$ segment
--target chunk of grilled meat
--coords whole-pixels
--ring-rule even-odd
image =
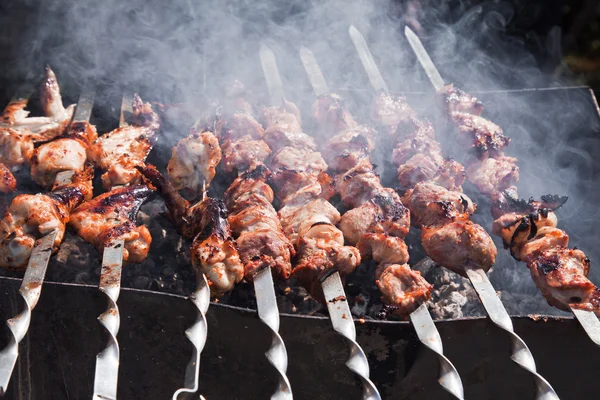
[[[442,88],[440,91],[445,104],[447,113],[450,114],[456,112],[461,112],[476,115],[480,115],[483,110],[483,105],[476,97],[471,94],[467,93],[460,89],[455,87],[451,83]]]
[[[75,105],[70,105],[69,107],[65,108],[63,104],[59,86],[55,74],[49,66],[46,66],[45,73],[45,77],[42,85],[40,99],[44,114],[62,125],[64,129],[72,118],[75,107]]]
[[[34,181],[43,187],[48,188],[52,187],[57,174],[63,171],[68,171],[79,172],[84,170],[87,160],[87,151],[89,147],[97,138],[96,127],[86,122],[81,121],[73,123],[64,134],[53,140],[43,144],[35,149],[30,160],[31,170],[31,175]]]
[[[355,247],[345,246],[342,232],[334,226],[340,219],[339,211],[326,200],[332,195],[331,179],[325,172],[327,166],[320,154],[314,150],[314,141],[306,140],[301,131],[300,120],[297,108],[287,101],[282,107],[271,107],[265,110],[263,117],[266,129],[265,140],[272,143],[282,130],[292,134],[297,139],[289,141],[290,146],[280,148],[270,164],[274,175],[272,180],[282,204],[279,215],[283,231],[296,250],[297,265],[293,270],[293,274],[300,282],[316,298],[322,300],[322,292],[319,278],[334,268],[343,275],[352,272],[360,262],[360,253]],[[285,154],[293,155],[290,160]]]
[[[194,268],[203,272],[208,279],[212,295],[218,296],[231,290],[235,284],[241,281],[244,275],[244,268],[239,256],[227,219],[227,211],[222,200],[207,198],[199,203],[197,210],[201,215],[200,230],[193,243],[191,253],[192,264]]]
[[[70,183],[56,187],[51,193],[37,195],[23,194],[15,197],[0,222],[0,266],[10,270],[22,270],[26,267],[36,240],[50,232],[56,230],[57,234],[54,245],[56,251],[63,239],[65,230],[71,211],[85,200],[90,198],[92,194],[92,188],[93,168],[89,165],[85,170],[73,176]]]
[[[404,125],[408,123],[412,120],[416,119],[416,113],[408,104],[404,97],[394,96],[385,92],[379,92],[374,98],[371,110],[371,119],[376,122],[378,126],[392,141],[396,141],[398,127],[405,128]]]
[[[394,308],[393,313],[406,318],[409,314],[431,298],[431,293],[433,286],[426,281],[418,271],[413,270],[406,264],[390,264],[392,265],[381,264],[378,269],[376,283],[382,295],[383,301]]]
[[[463,219],[471,215],[475,212],[476,207],[470,198],[463,193],[456,191],[452,192],[435,183],[436,182],[426,181],[416,185],[414,189],[408,190],[403,197],[403,203],[411,210],[411,221],[415,227],[428,226],[438,226],[443,225],[457,219]]]
[[[519,179],[519,169],[517,165],[517,159],[513,157],[501,156],[493,158],[489,158],[471,163],[466,171],[469,181],[475,185],[481,193],[494,200],[498,200],[503,192],[509,190],[516,191],[516,185]]]
[[[239,111],[232,114],[226,121],[220,141],[223,152],[223,166],[225,171],[228,172],[251,170],[257,166],[264,163],[271,153],[271,150],[268,145],[263,139],[265,135],[264,129],[248,111]]]
[[[114,186],[139,183],[141,176],[135,167],[143,165],[149,153],[155,144],[160,126],[159,118],[149,103],[144,103],[136,93],[133,98],[133,124],[116,129],[99,137],[90,147],[88,151],[88,157],[96,166],[106,172],[102,176],[103,185],[107,190]]]
[[[581,250],[571,249],[558,246],[540,253],[536,259],[529,261],[528,265],[532,278],[550,305],[568,312],[570,307],[594,312],[600,318],[600,289],[593,284],[587,277],[590,267],[590,261]]]
[[[183,190],[194,198],[200,197],[204,188],[209,186],[216,173],[216,168],[221,160],[222,155],[218,140],[213,132],[205,130],[193,132],[185,138],[181,139],[178,143],[172,150],[172,156],[167,167],[167,171],[170,179],[173,185],[176,190]]]
[[[16,191],[16,180],[10,169],[5,166],[4,164],[0,163],[0,193],[10,193]]]
[[[237,247],[244,267],[246,281],[251,281],[258,270],[264,267],[271,267],[280,278],[285,279],[289,278],[292,268],[290,259],[296,254],[294,248],[283,232],[277,213],[271,204],[273,200],[273,191],[266,182],[270,172],[265,166],[258,167],[239,176],[225,192],[225,197],[229,211],[228,220],[236,240]]]
[[[104,248],[111,245],[118,240],[124,239],[123,262],[137,263],[141,262],[147,257],[152,239],[148,228],[144,226],[137,226],[135,222],[140,206],[149,199],[154,191],[145,185],[132,185],[127,187],[118,188],[98,196],[78,206],[71,214],[69,224],[81,238],[95,246],[98,252],[102,253]]]

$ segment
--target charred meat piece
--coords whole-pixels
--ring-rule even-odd
[[[140,182],[140,175],[135,166],[142,166],[155,143],[160,126],[159,118],[149,103],[143,103],[140,97],[135,93],[133,100],[133,124],[118,128],[98,138],[91,146],[88,152],[88,156],[95,166],[106,172],[102,175],[103,184],[106,190],[118,185],[135,184]]]
[[[451,116],[458,128],[459,134],[459,140],[466,144],[471,146],[475,151],[476,156],[481,159],[489,157],[494,157],[502,154],[502,150],[510,143],[510,139],[504,135],[502,130],[499,126],[484,118],[476,115],[458,112],[454,112]]]
[[[80,172],[84,170],[87,160],[87,151],[89,147],[97,138],[96,127],[86,122],[74,122],[64,134],[53,140],[43,144],[35,149],[30,160],[31,170],[31,175],[34,181],[43,187],[48,188],[52,187],[57,174],[63,171],[67,171]]]
[[[376,283],[383,296],[383,301],[388,304],[393,305],[394,310],[392,314],[405,318],[422,304],[430,299],[433,286],[426,281],[418,271],[414,271],[406,264],[394,264],[390,265],[381,265],[379,269],[382,271],[378,276]]]
[[[512,157],[502,156],[492,158],[487,158],[481,161],[477,161],[470,164],[466,171],[468,179],[476,186],[481,193],[492,199],[498,199],[501,193],[507,190],[516,190],[515,186],[518,182],[519,178],[519,169],[517,165],[517,159]]]
[[[244,275],[244,268],[240,258],[227,221],[227,212],[223,200],[207,198],[198,204],[196,211],[200,214],[200,231],[194,239],[191,251],[192,264],[195,269],[204,273],[208,279],[212,296],[218,296],[231,290],[235,284],[241,281]]]
[[[246,280],[252,281],[254,275],[263,267],[271,267],[280,278],[285,279],[289,278],[292,268],[290,259],[295,255],[295,249],[284,234],[276,212],[271,203],[273,199],[273,191],[266,182],[270,173],[266,167],[260,166],[239,176],[225,192],[225,197],[230,214],[228,220],[234,235],[245,273]]]
[[[590,261],[581,250],[569,249],[557,246],[540,253],[535,259],[530,260],[527,264],[531,273],[532,278],[550,305],[551,305],[567,312],[571,308],[581,309],[593,312],[600,317],[600,291],[587,277],[590,267]]]
[[[105,247],[112,245],[116,240],[124,239],[123,262],[137,263],[141,262],[147,257],[152,239],[148,228],[144,226],[137,226],[135,222],[140,206],[149,199],[154,191],[145,185],[132,185],[127,187],[118,188],[94,198],[80,205],[72,212],[69,224],[81,238],[95,246],[100,254]]]
[[[90,165],[87,169],[73,176],[70,183],[56,187],[51,193],[34,195],[24,194],[15,197],[0,222],[0,266],[10,270],[22,270],[26,267],[36,240],[56,229],[57,233],[54,245],[56,250],[62,241],[70,213],[75,207],[91,197],[92,191],[91,181],[93,176],[93,170]]]
[[[200,132],[193,132],[185,138],[180,140],[176,146],[172,148],[172,156],[167,167],[168,175],[176,190],[183,190],[191,194],[193,198],[199,198],[202,193],[204,188],[209,186],[216,173],[216,168],[221,160],[221,149],[215,135],[210,131],[204,131]]]
[[[10,193],[16,191],[16,180],[10,169],[5,166],[4,164],[0,163],[0,193]]]
[[[457,220],[441,226],[429,227],[423,226],[421,233],[421,242],[427,254],[432,260],[456,273],[466,277],[463,267],[470,265],[482,269],[487,272],[494,264],[497,253],[497,249],[490,236],[481,226],[469,220]]]
[[[403,198],[403,202],[411,210],[411,220],[416,227],[427,226],[436,226],[443,225],[457,219],[464,219],[465,217],[473,214],[475,210],[475,206],[469,197],[461,192],[452,192],[432,182],[424,182],[416,185],[414,189],[407,191]]]
[[[451,84],[444,86],[440,91],[445,103],[447,113],[450,114],[456,112],[461,112],[480,116],[483,110],[483,105],[476,97],[471,94],[467,93],[460,89],[455,87]]]
[[[312,109],[313,117],[317,124],[319,131],[319,135],[327,138],[340,132],[353,129],[359,126],[354,119],[351,113],[347,110],[343,100],[338,94],[330,93],[318,97],[314,104]]]
[[[249,135],[235,140],[226,140],[222,142],[223,160],[223,167],[226,172],[233,172],[237,170],[242,171],[255,168],[258,165],[263,163],[268,158],[271,153],[269,146],[262,140],[254,140]]]
[[[375,96],[371,112],[372,119],[382,128],[383,132],[388,135],[390,139],[394,139],[398,132],[398,127],[403,127],[411,122],[411,120],[415,119],[415,111],[409,106],[404,97],[393,96],[387,93],[381,92]]]

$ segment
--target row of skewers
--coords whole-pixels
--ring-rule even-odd
[[[493,265],[498,251],[486,230],[469,219],[476,206],[461,189],[466,177],[493,200],[494,232],[499,233],[515,258],[524,260],[549,303],[563,309],[573,309],[584,326],[599,314],[598,290],[586,277],[590,264],[581,251],[566,249],[567,234],[557,229],[554,212],[565,200],[554,196],[528,202],[518,201],[515,185],[518,174],[516,160],[501,153],[509,141],[495,124],[481,117],[482,105],[473,97],[449,86],[438,87],[447,105],[449,120],[456,124],[460,134],[475,151],[476,159],[466,165],[445,158],[431,124],[417,116],[405,99],[390,95],[359,32],[351,27],[351,36],[378,94],[373,101],[372,126],[357,123],[339,96],[331,93],[309,49],[300,52],[317,98],[312,112],[317,128],[314,137],[303,132],[298,108],[286,98],[274,57],[265,45],[260,53],[272,103],[270,107],[253,106],[243,88],[235,85],[221,105],[216,104],[173,149],[166,176],[145,161],[158,136],[161,122],[151,106],[135,96],[132,102],[132,122],[99,137],[86,118],[72,117],[74,106],[64,108],[54,73],[47,69],[41,96],[46,118],[27,118],[24,100],[10,103],[3,114],[2,161],[8,167],[28,163],[32,178],[50,193],[16,196],[1,222],[0,264],[5,268],[19,270],[40,261],[34,256],[45,244],[46,255],[61,244],[67,224],[104,254],[100,287],[109,297],[109,309],[99,318],[110,334],[110,343],[97,359],[95,396],[116,399],[118,363],[118,293],[121,262],[139,262],[147,256],[151,241],[148,229],[135,223],[136,212],[155,190],[164,198],[171,221],[181,235],[192,240],[191,261],[198,274],[198,288],[191,297],[200,312],[197,323],[186,333],[196,348],[186,374],[185,386],[173,398],[185,398],[198,390],[199,357],[206,339],[206,314],[210,297],[224,294],[243,279],[254,283],[259,317],[271,328],[274,342],[266,355],[281,377],[273,398],[293,398],[287,374],[287,354],[278,330],[279,321],[272,274],[278,279],[296,278],[317,299],[327,304],[334,329],[349,340],[352,350],[348,365],[363,380],[363,398],[380,399],[376,386],[369,380],[369,366],[357,340],[341,280],[365,259],[376,262],[375,280],[384,300],[397,316],[410,318],[421,341],[438,354],[441,364],[440,384],[457,398],[464,398],[460,376],[443,354],[441,341],[425,305],[433,287],[408,265],[408,250],[404,240],[411,226],[421,229],[422,247],[435,262],[471,280],[492,320],[513,335],[513,359],[535,375],[539,398],[558,398],[549,384],[536,371],[533,357],[522,340],[512,332],[512,323],[484,273]],[[404,193],[382,186],[369,157],[380,140],[394,145],[392,160],[398,167],[398,181]],[[27,304],[27,315],[15,318],[15,340],[10,351],[0,353],[2,391],[6,390],[20,341],[27,330],[20,322],[27,319],[40,294]],[[232,179],[223,199],[211,198],[206,193],[219,168]],[[93,166],[102,171],[102,183],[107,192],[92,199]],[[329,201],[334,194],[339,195],[348,211],[342,215]],[[2,168],[6,190],[15,190],[10,168]]]

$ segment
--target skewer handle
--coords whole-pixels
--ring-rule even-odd
[[[286,348],[282,338],[278,333],[280,322],[271,268],[264,268],[254,276],[254,287],[257,303],[258,314],[260,319],[272,331],[272,342],[269,350],[265,353],[268,360],[275,368],[278,372],[279,378],[278,386],[276,391],[271,397],[272,400],[289,400],[293,399],[291,386],[286,374],[288,363],[288,358]]]
[[[465,270],[470,281],[477,293],[489,317],[493,323],[508,333],[511,339],[512,349],[511,359],[517,364],[532,374],[536,385],[536,399],[541,400],[558,400],[559,397],[551,386],[536,370],[535,362],[532,354],[525,342],[514,332],[512,321],[491,283],[485,271],[480,268],[475,268],[471,266],[465,266]]]
[[[339,273],[335,272],[326,278],[322,283],[322,287],[334,330],[344,337],[350,343],[350,356],[346,363],[349,369],[358,375],[363,385],[362,400],[381,400],[381,397],[373,382],[369,378],[369,367],[367,358],[364,352],[360,346],[356,341],[356,330],[349,305],[346,298],[342,282]]]
[[[423,303],[414,311],[410,315],[410,319],[417,333],[418,338],[422,343],[436,354],[439,360],[440,366],[439,383],[444,389],[458,399],[464,399],[464,390],[460,376],[457,370],[449,360],[443,353],[443,344],[439,333],[433,321],[425,303]]]
[[[196,271],[197,289],[190,295],[190,299],[194,305],[198,313],[196,321],[191,327],[186,330],[186,335],[194,347],[192,357],[186,369],[184,387],[177,390],[173,395],[172,400],[188,400],[197,399],[196,394],[199,388],[200,356],[206,342],[208,330],[208,326],[206,318],[206,313],[210,304],[210,289],[205,276],[201,271]]]
[[[8,345],[0,352],[0,397],[5,394],[18,357],[18,346],[26,334],[30,325],[32,311],[37,304],[41,294],[42,286],[56,237],[57,232],[53,231],[37,241],[31,255],[19,292],[24,301],[24,305],[21,312],[13,318],[7,320],[7,325],[11,333]]]
[[[119,345],[117,340],[117,336],[120,325],[120,317],[117,302],[120,293],[121,281],[122,263],[124,240],[119,240],[111,246],[104,248],[101,274],[100,279],[99,290],[107,296],[108,306],[105,312],[100,315],[98,319],[100,323],[106,330],[108,334],[108,340],[105,348],[96,356],[96,364],[93,400],[117,399],[117,393],[118,374],[119,364]]]

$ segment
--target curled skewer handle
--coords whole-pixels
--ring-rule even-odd
[[[410,318],[419,339],[426,347],[435,352],[439,359],[440,367],[439,383],[443,388],[455,397],[460,400],[464,399],[464,390],[461,379],[455,367],[443,353],[443,347],[440,335],[424,302],[419,308],[410,314]]]
[[[184,387],[177,390],[173,395],[172,400],[178,400],[197,399],[197,393],[199,386],[200,356],[206,342],[208,331],[208,326],[206,316],[210,303],[210,289],[205,276],[201,271],[196,272],[197,283],[196,290],[190,295],[190,299],[194,305],[198,313],[197,318],[194,324],[186,330],[186,336],[194,346],[192,357],[186,368]]]
[[[42,286],[56,237],[57,232],[53,231],[37,241],[33,249],[19,292],[24,301],[24,305],[20,313],[6,322],[11,334],[9,342],[5,348],[0,351],[0,397],[5,394],[19,354],[18,349],[19,344],[27,333],[30,324],[32,311],[38,303],[41,294]]]
[[[270,347],[266,354],[268,360],[274,366],[278,373],[279,378],[277,390],[271,397],[272,400],[291,400],[293,397],[290,383],[286,374],[288,363],[287,351],[284,343],[278,332],[280,322],[273,281],[272,273],[270,268],[264,268],[254,276],[254,286],[257,303],[258,315],[262,322],[270,328],[272,335],[272,342]]]
[[[350,343],[350,355],[346,363],[349,369],[358,375],[363,385],[362,400],[381,400],[381,397],[376,387],[369,377],[369,367],[367,358],[364,352],[356,340],[356,331],[350,308],[347,301],[340,276],[338,272],[327,277],[322,283],[322,287],[333,326],[334,330],[344,337]]]
[[[107,298],[108,302],[108,306],[105,312],[98,317],[99,322],[105,329],[108,335],[107,343],[103,350],[96,356],[96,364],[94,384],[94,392],[93,399],[98,400],[113,399],[117,399],[117,392],[118,376],[120,352],[117,337],[120,325],[120,316],[117,301],[120,293],[122,269],[123,248],[124,244],[123,240],[119,240],[112,245],[104,248],[100,280],[99,289]]]
[[[532,374],[536,385],[536,399],[541,400],[557,400],[559,397],[551,386],[536,370],[535,362],[532,354],[525,342],[514,332],[512,321],[487,276],[484,270],[470,266],[465,266],[465,270],[470,281],[477,293],[489,317],[493,323],[508,333],[511,339],[512,349],[511,359],[517,364]]]

